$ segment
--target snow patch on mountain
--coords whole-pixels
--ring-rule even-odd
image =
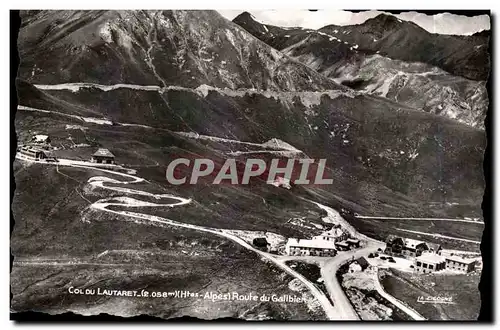
[[[112,43],[113,41],[111,29],[109,22],[105,24],[104,24],[99,31],[99,34],[103,40],[107,43]]]
[[[248,142],[231,139],[213,136],[200,134],[195,132],[175,132],[175,134],[186,137],[196,139],[235,144],[239,144],[259,147],[263,149],[269,149],[285,151],[298,153],[302,151],[283,141],[279,139],[274,138],[264,143],[258,143]]]
[[[228,29],[226,29],[225,32],[225,34],[228,40],[233,46],[233,47],[237,48],[235,38],[232,32]]]

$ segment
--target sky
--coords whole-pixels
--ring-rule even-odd
[[[318,29],[329,24],[342,25],[346,25],[359,24],[382,13],[381,11],[369,11],[354,13],[348,11],[338,10],[320,10],[316,11],[300,10],[289,10],[281,9],[279,10],[246,10],[251,13],[257,20],[265,24],[287,27],[301,27],[314,29]],[[431,33],[463,35],[469,35],[484,30],[490,30],[490,19],[488,15],[483,15],[471,17],[446,13],[438,14],[431,16],[413,11],[409,11],[394,15],[403,20],[412,21]],[[234,18],[245,10],[223,10],[218,10],[220,14],[230,20]]]

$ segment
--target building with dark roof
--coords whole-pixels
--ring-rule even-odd
[[[386,247],[384,253],[394,256],[407,257],[417,257],[421,255],[425,251],[434,253],[439,255],[439,251],[442,249],[439,244],[431,243],[413,239],[400,237],[393,235],[389,235],[386,240]]]
[[[369,262],[363,257],[360,257],[352,262],[349,266],[349,272],[353,273],[354,272],[363,271],[370,267],[371,266]]]
[[[268,251],[269,245],[270,245],[265,237],[256,237],[258,238],[254,238],[252,244],[253,242],[253,245],[262,250]]]
[[[107,149],[103,148],[99,148],[92,156],[91,161],[92,163],[113,164],[114,164],[115,160],[115,156]]]
[[[364,258],[366,257],[361,257],[357,259],[356,262],[361,266],[363,270],[369,267],[370,265],[370,263]]]

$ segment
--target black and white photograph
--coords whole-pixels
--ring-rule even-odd
[[[482,308],[488,308],[483,291],[492,290],[483,274],[492,272],[486,237],[492,233],[492,216],[485,216],[485,150],[490,148],[488,122],[492,104],[492,17],[489,10],[468,11],[288,9],[194,10],[158,10],[16,10],[9,14],[19,20],[11,53],[18,58],[11,112],[13,148],[11,162],[10,318],[15,320],[26,312],[58,318],[63,315],[84,318],[111,317],[127,320],[142,317],[162,322],[187,318],[191,320],[288,321],[479,321]]]

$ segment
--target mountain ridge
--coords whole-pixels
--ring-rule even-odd
[[[420,110],[443,115],[468,125],[484,128],[484,121],[488,107],[488,98],[485,82],[467,79],[460,76],[453,76],[443,69],[428,63],[397,59],[398,57],[407,58],[404,51],[401,56],[393,56],[392,48],[400,48],[398,44],[391,46],[376,46],[395,35],[397,39],[404,35],[416,34],[425,37],[432,35],[415,24],[403,21],[391,15],[379,15],[361,24],[346,26],[330,25],[317,30],[296,28],[283,28],[267,25],[268,32],[263,33],[259,22],[252,19],[249,13],[236,16],[234,22],[255,33],[257,37],[322,74],[338,82],[355,89],[389,98]],[[486,40],[488,38],[456,37],[460,40]],[[400,26],[410,32],[397,32]],[[484,46],[469,46],[482,51]],[[419,49],[426,49],[421,45],[417,45]],[[444,36],[454,41],[454,37]],[[355,29],[363,29],[361,33]],[[476,65],[473,67],[488,67]],[[432,45],[436,42],[430,40]],[[389,37],[383,35],[389,33]],[[439,38],[443,36],[434,35]]]
[[[226,20],[214,11],[153,11],[137,11],[127,12],[119,11],[73,12],[61,11],[49,16],[41,11],[30,18],[32,22],[21,29],[19,40],[21,59],[21,78],[32,83],[47,84],[70,82],[83,82],[107,84],[122,83],[173,85],[181,85],[194,88],[204,84],[233,89],[242,88],[268,89],[272,90],[335,89],[346,89],[262,43],[238,26]],[[297,85],[293,82],[300,76],[309,78],[308,84]],[[221,44],[230,45],[226,52],[218,52]],[[92,69],[82,70],[78,67],[87,67]]]
[[[358,44],[360,49],[383,52],[393,59],[422,62],[437,66],[450,73],[474,80],[486,80],[489,75],[489,65],[473,65],[490,61],[488,51],[481,49],[480,53],[474,55],[474,46],[487,45],[489,33],[479,32],[469,36],[446,35],[431,33],[412,22],[401,20],[394,16],[381,13],[375,17],[367,20],[363,23],[352,25],[327,25],[316,30],[308,29],[301,29],[305,31],[313,31],[337,34],[341,34],[343,38],[351,44]],[[244,27],[252,25],[253,30],[260,23],[256,21],[250,22],[251,17],[248,13],[239,15],[232,21]],[[275,43],[273,47],[281,50],[280,46]],[[384,38],[390,43],[379,42]],[[435,52],[437,56],[426,54]],[[372,39],[377,40],[374,45]]]

